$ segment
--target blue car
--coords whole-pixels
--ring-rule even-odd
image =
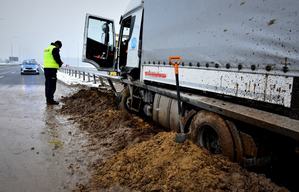
[[[32,61],[24,61],[21,66],[21,74],[37,74],[38,76],[39,72],[39,66],[36,62]]]

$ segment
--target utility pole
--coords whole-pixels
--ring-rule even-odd
[[[11,57],[13,57],[13,40],[11,40]]]

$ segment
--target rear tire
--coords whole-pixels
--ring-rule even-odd
[[[191,140],[196,144],[200,146],[205,148],[214,154],[222,154],[228,158],[233,161],[234,159],[234,146],[233,139],[228,126],[223,118],[216,114],[211,112],[205,111],[201,111],[196,114],[192,120],[190,127],[191,130],[190,135]]]
[[[120,109],[128,113],[132,113],[132,110],[130,108],[130,91],[128,86],[124,88],[121,93],[121,98],[120,103],[119,105]]]

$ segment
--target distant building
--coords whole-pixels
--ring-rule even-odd
[[[9,63],[15,63],[19,61],[19,58],[18,57],[10,56],[9,59]]]

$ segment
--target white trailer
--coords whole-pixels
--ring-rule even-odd
[[[118,44],[115,44],[114,22],[108,19],[91,15],[86,15],[86,22],[84,40],[83,61],[93,64],[98,70],[107,71],[108,80],[119,79],[126,85],[126,89],[122,92],[122,106],[128,110],[145,114],[169,130],[178,131],[179,123],[177,102],[176,98],[174,69],[169,63],[168,56],[181,56],[182,60],[179,69],[180,88],[182,92],[182,101],[185,131],[195,143],[208,149],[214,153],[222,153],[232,160],[245,164],[255,164],[261,162],[266,155],[261,153],[259,146],[267,140],[272,141],[281,135],[282,139],[290,139],[292,144],[287,145],[296,151],[299,138],[299,29],[298,0],[284,0],[270,1],[252,0],[248,1],[232,0],[221,1],[217,0],[189,0],[185,1],[173,0],[136,0],[131,2],[126,12],[121,16]]]

